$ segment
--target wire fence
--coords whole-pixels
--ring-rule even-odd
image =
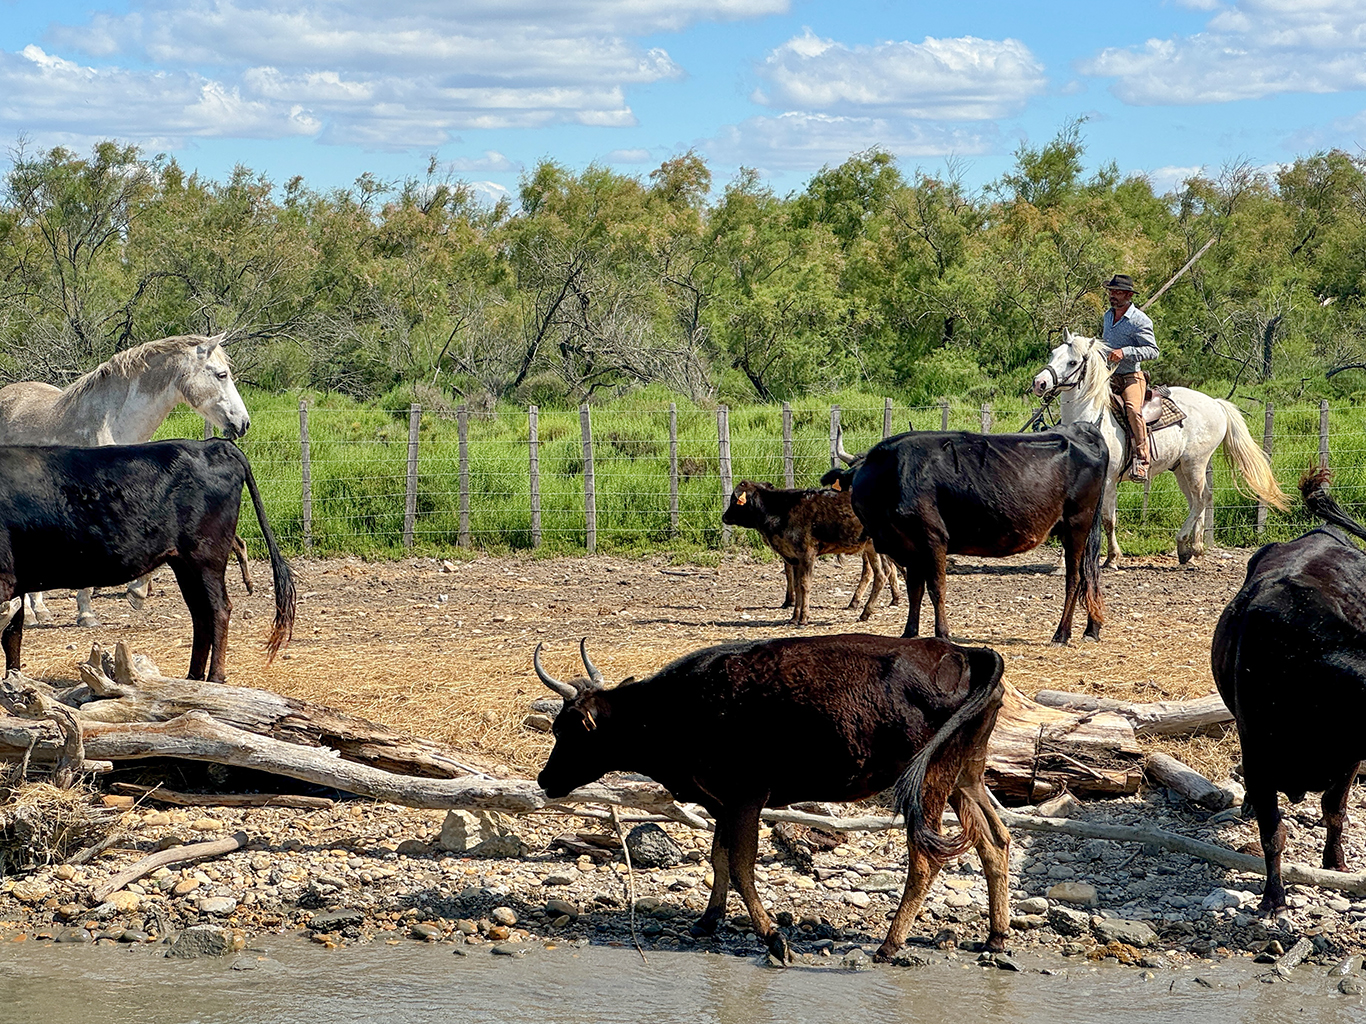
[[[242,442],[265,500],[273,529],[286,551],[377,556],[471,548],[492,551],[544,549],[557,552],[715,549],[761,543],[749,530],[733,535],[719,522],[733,484],[745,479],[809,488],[832,466],[836,426],[848,451],[861,451],[890,433],[906,430],[1018,431],[1033,409],[1024,402],[983,406],[957,402],[911,407],[885,401],[880,405],[809,408],[761,406],[707,410],[684,406],[502,411],[490,418],[420,409],[278,408],[254,411],[252,429]],[[1250,431],[1272,452],[1273,473],[1289,494],[1304,471],[1325,461],[1335,472],[1334,492],[1346,509],[1359,513],[1366,490],[1366,410],[1322,404],[1273,410],[1244,408]],[[1214,502],[1208,528],[1217,544],[1241,547],[1296,535],[1312,524],[1301,508],[1269,513],[1248,495],[1223,458],[1216,458],[1212,470]],[[1167,551],[1189,510],[1172,474],[1167,473],[1145,488],[1129,483],[1120,488],[1119,526],[1126,551]],[[204,422],[183,409],[167,421],[158,437],[204,437]],[[260,540],[253,516],[241,519],[241,533],[250,542]]]

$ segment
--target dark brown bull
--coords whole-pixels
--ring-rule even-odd
[[[1008,931],[1008,833],[996,813],[983,781],[987,744],[1003,698],[1002,659],[994,650],[963,648],[946,642],[863,635],[837,635],[732,643],[687,654],[646,679],[607,689],[581,644],[588,679],[566,683],[549,676],[541,665],[539,644],[532,660],[539,678],[566,701],[554,723],[555,746],[537,781],[556,800],[614,770],[641,772],[668,788],[677,799],[702,804],[716,820],[711,857],[714,879],[709,903],[693,934],[711,934],[722,918],[731,880],[742,896],[756,932],[779,959],[791,959],[787,941],[760,902],[753,879],[761,809],[808,800],[856,801],[896,785],[896,809],[906,820],[909,852],[906,888],[877,957],[889,958],[903,943],[928,888],[945,859],[976,847],[988,882],[990,926],[987,949],[1003,950]],[[964,832],[952,841],[938,831],[945,803],[952,803]],[[798,759],[779,755],[770,738],[781,738],[782,747],[807,753]]]
[[[1342,847],[1348,794],[1366,751],[1366,571],[1366,556],[1334,526],[1366,540],[1366,529],[1351,519],[1329,495],[1327,470],[1306,477],[1300,487],[1309,510],[1329,524],[1288,542],[1265,545],[1249,559],[1245,583],[1222,613],[1213,637],[1211,663],[1218,690],[1235,719],[1241,745],[1247,799],[1256,815],[1268,874],[1261,909],[1278,910],[1287,904],[1280,865],[1286,837],[1277,794],[1284,791],[1292,802],[1300,802],[1307,792],[1322,792],[1322,809],[1327,832],[1322,862],[1325,869],[1346,870]]]
[[[804,625],[808,620],[811,581],[818,556],[833,554],[859,554],[863,560],[862,575],[847,608],[857,608],[871,579],[871,590],[859,619],[866,622],[874,613],[874,607],[885,581],[891,591],[893,606],[899,602],[895,566],[876,554],[860,520],[854,514],[848,493],[826,489],[779,489],[770,484],[743,481],[735,487],[722,520],[728,524],[756,530],[783,561],[788,588],[783,607],[793,606],[792,625]]]

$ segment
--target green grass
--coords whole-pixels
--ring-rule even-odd
[[[669,513],[668,397],[651,392],[592,409],[598,550],[629,554],[665,551],[682,560],[712,557],[723,546],[720,518],[725,502],[718,463],[717,412],[677,398],[679,484],[677,529]],[[334,396],[309,396],[314,553],[384,558],[403,554],[408,410],[365,405]],[[524,408],[500,407],[492,419],[471,418],[469,426],[469,529],[472,550],[496,553],[532,550],[527,415]],[[262,492],[274,531],[287,553],[304,551],[298,396],[245,393],[254,425],[242,443]],[[578,410],[539,411],[542,555],[576,553],[585,550],[583,451]],[[451,556],[459,544],[458,434],[455,417],[426,410],[421,416],[414,552]],[[829,465],[830,405],[840,404],[847,450],[860,451],[882,437],[884,404],[878,396],[848,393],[792,403],[795,485],[813,487]],[[1171,473],[1154,481],[1145,511],[1142,487],[1124,485],[1120,497],[1121,543],[1129,554],[1170,551],[1187,507]],[[733,478],[783,482],[781,407],[757,404],[729,410]],[[1295,536],[1312,524],[1298,504],[1290,513],[1271,512],[1264,535],[1255,533],[1256,504],[1236,489],[1226,460],[1215,456],[1216,543],[1239,546]],[[1350,512],[1366,513],[1366,409],[1341,405],[1330,413],[1330,462],[1335,472],[1334,493]],[[1273,468],[1283,488],[1292,494],[1300,473],[1317,462],[1319,413],[1317,405],[1276,409]],[[941,409],[893,407],[892,430],[940,428]],[[201,437],[203,421],[184,407],[169,417],[157,437]],[[994,406],[992,430],[1018,430],[1032,409],[1024,400]],[[980,405],[950,402],[949,428],[981,430]],[[257,553],[261,550],[259,529],[247,506],[239,529]],[[731,546],[764,550],[753,531],[735,531]],[[1262,412],[1244,409],[1253,437],[1262,436]]]

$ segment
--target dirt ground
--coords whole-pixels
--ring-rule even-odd
[[[498,774],[534,775],[550,750],[550,736],[522,727],[532,699],[550,695],[532,672],[532,650],[544,641],[546,669],[563,679],[583,674],[576,647],[587,636],[591,657],[609,680],[646,675],[681,654],[718,642],[785,635],[792,631],[781,605],[784,587],[780,564],[735,554],[716,566],[671,564],[667,558],[629,559],[619,557],[426,559],[370,564],[357,559],[293,560],[300,597],[294,639],[283,658],[267,667],[262,648],[273,608],[267,563],[253,563],[258,592],[248,597],[234,572],[228,581],[234,609],[228,664],[229,681],[295,695],[437,739]],[[1242,581],[1249,550],[1215,550],[1190,567],[1163,556],[1132,559],[1102,575],[1108,618],[1101,643],[1049,644],[1061,611],[1063,584],[1057,548],[1004,560],[958,559],[948,581],[949,620],[956,641],[993,646],[1006,657],[1006,679],[1029,695],[1045,688],[1092,692],[1130,700],[1185,699],[1213,692],[1208,649],[1217,618]],[[171,573],[157,573],[146,611],[133,612],[119,593],[104,590],[95,599],[103,628],[75,628],[75,603],[70,593],[48,596],[59,625],[26,629],[24,659],[27,674],[53,681],[71,680],[94,640],[111,649],[118,640],[153,658],[167,675],[182,674],[188,663],[191,624]],[[873,620],[862,625],[846,606],[858,580],[858,561],[823,559],[814,584],[810,633],[865,631],[898,636],[904,625],[904,604],[889,609],[885,591]],[[1166,749],[1218,780],[1238,758],[1232,730],[1222,738],[1167,741]],[[1085,628],[1084,609],[1079,609],[1075,637]],[[921,622],[932,623],[927,603]]]

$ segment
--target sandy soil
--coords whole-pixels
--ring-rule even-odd
[[[683,653],[718,642],[789,634],[780,563],[734,554],[715,566],[671,564],[665,557],[637,560],[613,557],[424,559],[369,564],[356,559],[294,560],[300,598],[294,640],[282,659],[267,667],[261,648],[273,610],[268,564],[253,563],[258,592],[248,597],[234,574],[228,582],[235,607],[228,664],[229,681],[307,698],[441,740],[497,773],[535,774],[549,750],[550,737],[521,727],[531,700],[549,695],[531,672],[532,649],[544,641],[547,670],[564,678],[582,674],[576,644],[587,636],[591,655],[609,680],[645,675]],[[949,579],[949,615],[956,640],[996,647],[1007,659],[1007,680],[1028,694],[1047,688],[1094,692],[1131,700],[1181,699],[1212,693],[1209,648],[1214,623],[1242,581],[1249,550],[1213,551],[1198,565],[1180,567],[1172,557],[1137,558],[1103,574],[1108,619],[1101,643],[1050,644],[1061,610],[1063,583],[1058,549],[1046,548],[1007,560],[958,559]],[[146,611],[134,613],[115,591],[101,592],[95,604],[105,626],[78,630],[70,594],[48,598],[60,625],[25,630],[25,671],[42,679],[73,679],[93,640],[110,647],[120,640],[153,657],[168,675],[186,670],[191,626],[170,572],[156,575]],[[809,633],[868,631],[898,636],[904,624],[904,604],[889,609],[885,591],[874,619],[862,625],[846,606],[858,580],[858,561],[825,559],[817,571]],[[1179,740],[1177,755],[1219,779],[1237,758],[1237,741],[1231,732],[1222,739]],[[1085,623],[1083,608],[1074,629],[1078,638]]]

